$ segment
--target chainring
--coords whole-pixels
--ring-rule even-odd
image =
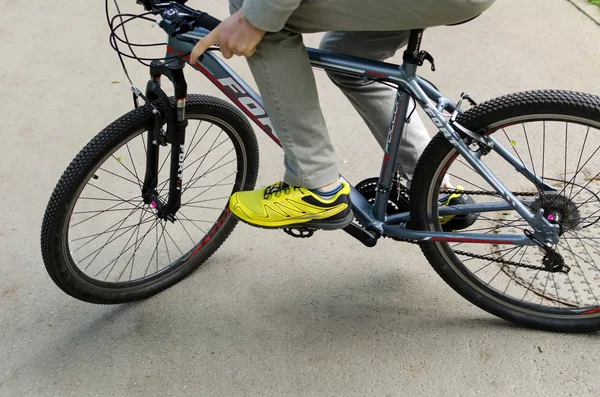
[[[386,210],[386,214],[389,215],[397,214],[410,211],[409,200],[409,190],[401,184],[398,180],[394,180],[391,188]],[[364,180],[357,184],[355,188],[372,206],[375,202],[379,182],[379,177],[372,177]]]

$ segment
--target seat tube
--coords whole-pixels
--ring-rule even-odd
[[[379,221],[384,221],[389,197],[396,168],[398,155],[404,132],[410,99],[409,94],[404,91],[398,90],[396,95],[392,117],[384,151],[384,157],[379,180],[374,207],[374,217]],[[423,34],[423,29],[416,29],[411,31],[408,44],[403,57],[402,71],[406,79],[413,78],[416,74],[418,61],[417,57],[418,55]]]
[[[378,184],[374,209],[374,215],[377,220],[384,221],[388,200],[393,182],[393,178],[396,167],[397,159],[404,130],[410,97],[406,92],[398,90],[396,95],[391,123],[384,151],[384,157]]]

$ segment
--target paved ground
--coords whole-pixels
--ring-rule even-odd
[[[0,218],[0,396],[94,396],[269,395],[304,396],[354,395],[393,396],[594,396],[600,394],[598,335],[568,336],[522,330],[496,319],[467,303],[441,282],[415,247],[383,241],[378,250],[364,249],[344,234],[324,233],[320,240],[296,241],[280,233],[240,227],[212,260],[185,281],[154,298],[136,304],[108,307],[85,304],[66,296],[49,280],[40,258],[38,238],[43,211],[54,184],[72,157],[99,129],[130,108],[130,97],[116,57],[109,47],[101,2],[28,2],[29,7],[4,0],[0,2],[0,49],[4,57],[0,100],[5,128],[0,165],[3,205]],[[432,30],[425,37],[425,47],[436,56],[438,72],[422,71],[455,98],[463,89],[482,99],[517,90],[536,88],[567,88],[599,93],[600,29],[565,0],[503,0],[481,18],[465,26]],[[348,104],[319,71],[321,95],[345,175],[354,181],[377,174],[380,151]],[[280,153],[262,137],[262,165],[259,183],[267,183],[279,176]],[[193,92],[215,92],[200,78],[191,84]],[[137,83],[142,86],[146,78],[143,68],[131,67]],[[225,5],[209,6],[216,16],[226,16]],[[233,62],[249,78],[244,62]],[[306,38],[310,45],[318,43],[317,35]]]

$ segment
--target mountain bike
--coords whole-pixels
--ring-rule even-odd
[[[381,237],[417,244],[432,267],[457,293],[486,312],[522,326],[560,332],[590,332],[600,329],[600,271],[595,260],[599,252],[600,206],[598,183],[600,176],[600,97],[585,93],[553,90],[528,91],[502,96],[478,104],[465,92],[456,103],[441,94],[432,83],[417,75],[417,68],[429,62],[435,70],[433,56],[421,48],[424,29],[413,30],[400,65],[307,49],[313,68],[391,86],[397,93],[379,176],[352,185],[351,198],[355,221],[343,230],[366,246],[374,248]],[[195,65],[188,59],[194,44],[218,25],[220,21],[179,1],[138,0],[147,12],[138,15],[119,13],[110,20],[112,44],[127,74],[119,44],[132,48],[137,45],[129,40],[123,25],[140,17],[154,21],[168,34],[164,59],[131,57],[148,63],[150,77],[144,92],[132,86],[134,108],[97,134],[70,163],[53,191],[44,216],[41,237],[42,258],[53,281],[69,296],[92,303],[113,304],[145,299],[181,281],[211,257],[231,233],[238,221],[228,211],[228,199],[234,191],[254,189],[259,165],[259,149],[251,121],[275,142],[280,143],[259,95],[216,54],[218,47],[210,48]],[[439,129],[421,156],[409,188],[398,178],[396,157],[412,113],[408,111],[410,103],[416,103]],[[188,94],[183,68],[187,65],[211,81],[230,101],[204,95]],[[446,230],[446,220],[476,220],[465,230]],[[316,230],[299,228],[284,230],[293,237],[310,238]],[[453,203],[452,196],[458,193],[474,198],[475,204]],[[162,88],[163,75],[173,84],[174,96],[168,96]],[[449,189],[442,182],[449,177],[457,186]],[[124,38],[116,33],[122,27]]]

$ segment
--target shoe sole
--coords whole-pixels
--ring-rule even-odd
[[[331,220],[326,219],[320,220],[314,220],[293,224],[278,226],[265,226],[251,223],[243,219],[238,217],[232,212],[230,213],[238,220],[250,226],[270,230],[292,228],[308,228],[312,229],[330,231],[342,229],[351,224],[354,219],[353,212],[350,210],[347,216],[341,219]]]

